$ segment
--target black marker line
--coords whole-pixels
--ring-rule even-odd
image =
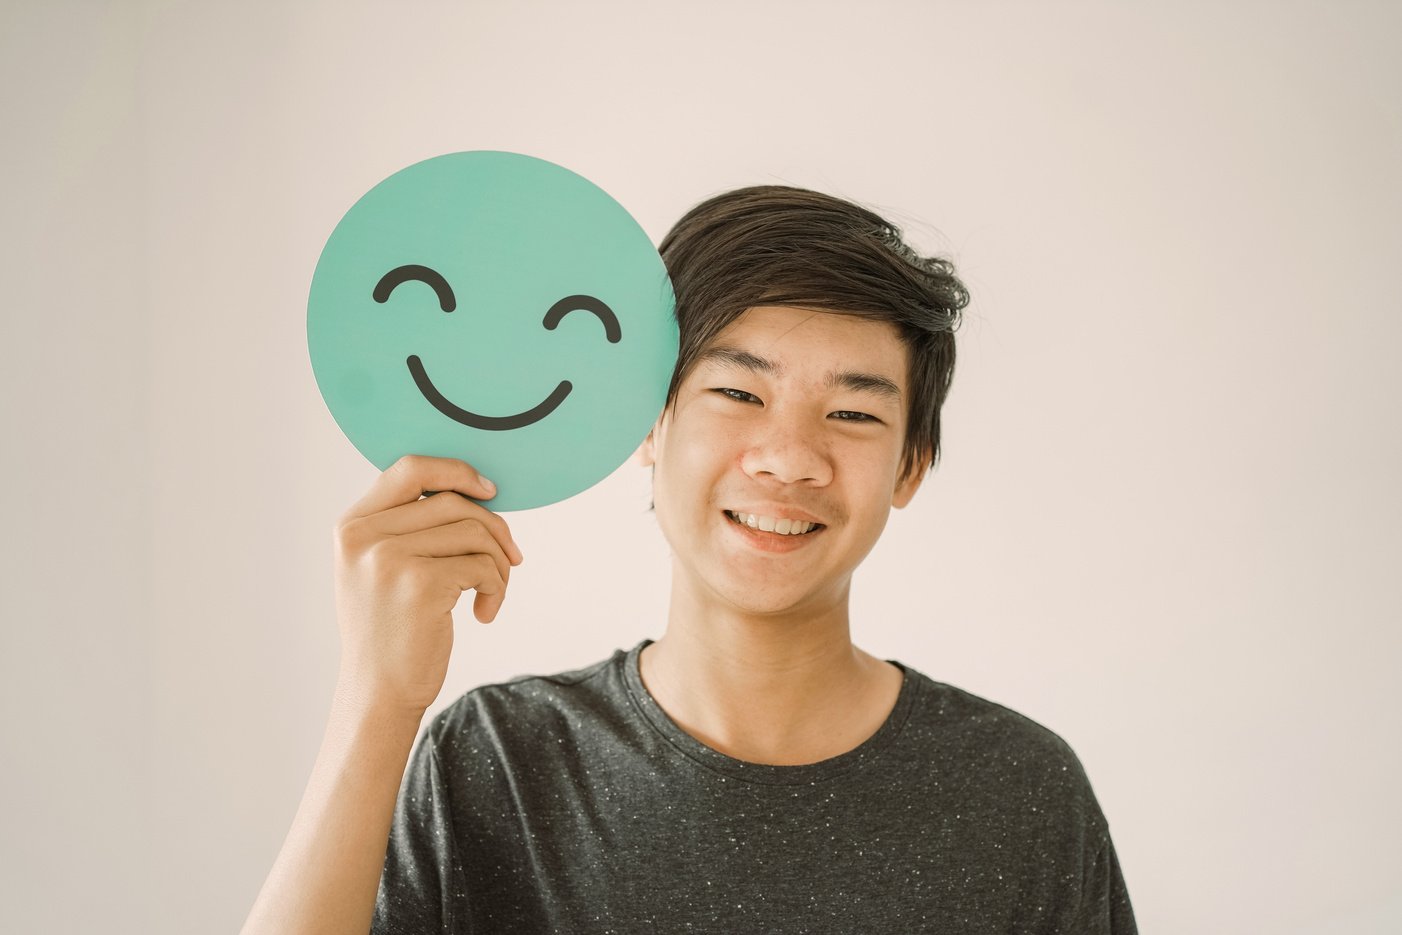
[[[519,428],[535,423],[552,413],[564,400],[572,390],[572,384],[568,381],[561,381],[545,400],[529,410],[510,416],[485,416],[460,408],[443,396],[430,381],[418,355],[410,355],[406,361],[416,385],[422,394],[438,411],[460,423],[470,427],[485,430],[507,430]]]

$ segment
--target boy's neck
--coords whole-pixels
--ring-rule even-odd
[[[720,752],[748,762],[776,765],[803,765],[834,757],[858,746],[884,724],[894,706],[904,677],[899,668],[876,658],[851,644],[846,600],[822,612],[801,618],[755,617],[731,610],[698,607],[674,594],[666,634],[643,650],[639,665],[645,687],[670,718],[695,739]]]

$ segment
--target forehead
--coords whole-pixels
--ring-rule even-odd
[[[904,388],[908,351],[895,326],[888,322],[870,320],[854,315],[780,306],[751,308],[727,325],[701,352],[701,365],[725,365],[725,356],[706,358],[706,350],[719,347],[738,349],[783,364],[786,370],[830,370],[839,363],[843,368],[881,373]]]

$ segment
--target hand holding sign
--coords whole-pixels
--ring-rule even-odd
[[[410,455],[394,463],[338,522],[335,535],[337,617],[341,633],[342,655],[339,682],[363,707],[422,713],[436,699],[445,678],[453,641],[453,609],[464,591],[475,590],[474,614],[481,623],[492,622],[504,601],[511,567],[524,559],[503,519],[469,498],[491,499],[495,487],[463,461]],[[443,491],[437,496],[421,497],[430,488]]]

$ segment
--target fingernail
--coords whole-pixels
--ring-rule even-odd
[[[484,477],[479,477],[479,479],[490,494],[494,496],[497,491],[496,485],[490,480]]]

